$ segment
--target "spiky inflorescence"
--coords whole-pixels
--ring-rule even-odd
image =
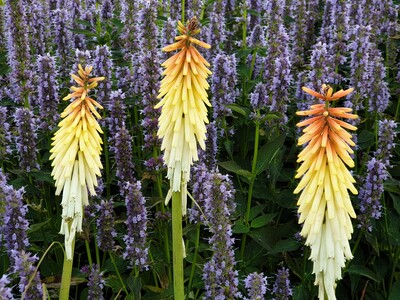
[[[311,247],[310,259],[314,262],[313,272],[316,276],[315,284],[319,286],[319,299],[325,299],[325,294],[331,299],[335,299],[335,281],[341,278],[341,270],[345,265],[345,261],[352,258],[349,242],[353,229],[350,217],[356,217],[349,195],[348,189],[354,194],[358,194],[353,184],[355,180],[345,166],[354,167],[354,163],[350,155],[354,153],[350,146],[355,146],[349,133],[344,129],[355,130],[357,128],[339,119],[356,119],[358,115],[350,114],[353,109],[342,107],[329,108],[329,101],[333,101],[345,96],[352,92],[352,88],[345,91],[341,90],[335,93],[330,86],[323,85],[321,94],[303,86],[304,91],[324,101],[324,103],[312,105],[310,110],[295,113],[301,116],[314,116],[297,124],[298,127],[308,126],[303,130],[304,134],[298,139],[298,145],[308,144],[299,154],[297,162],[302,163],[297,172],[295,178],[302,178],[294,192],[296,194],[301,192],[298,202],[300,216],[299,223],[304,223],[301,235],[306,238],[306,244]]]
[[[2,170],[0,168],[0,195],[2,199],[0,210],[5,212],[1,214],[1,240],[4,240],[4,244],[7,250],[8,255],[12,258],[11,255],[13,250],[21,251],[26,249],[30,245],[27,235],[27,231],[29,227],[29,224],[25,216],[28,210],[28,206],[23,204],[23,197],[24,189],[15,190],[13,187],[7,184],[6,178],[3,174]],[[11,263],[13,266],[13,261],[11,258]]]
[[[390,160],[392,156],[392,153],[395,147],[395,139],[397,135],[396,129],[398,125],[395,121],[386,119],[378,121],[378,147],[375,153],[375,156],[382,160],[387,168],[391,167],[390,166]]]
[[[104,45],[105,46],[97,46],[94,53],[93,66],[93,71],[96,76],[101,76],[105,78],[102,82],[99,83],[98,88],[97,97],[98,101],[99,101],[105,105],[110,101],[110,97],[112,89],[112,77],[113,63],[111,58],[111,54],[110,50],[108,46]]]
[[[58,119],[57,110],[57,106],[59,102],[58,97],[58,85],[56,79],[58,74],[56,69],[55,58],[48,54],[42,56],[38,56],[37,61],[38,88],[37,86],[38,94],[39,107],[40,121],[39,128],[45,130],[52,130],[54,127]]]
[[[96,108],[103,109],[103,107],[93,99],[88,96],[90,90],[95,88],[104,77],[89,77],[92,70],[92,66],[86,66],[84,70],[80,64],[78,68],[79,76],[72,74],[71,77],[78,83],[78,87],[72,86],[70,90],[74,91],[62,100],[74,99],[65,109],[61,115],[62,121],[57,125],[61,128],[54,134],[50,159],[53,160],[52,165],[53,169],[52,174],[55,180],[56,191],[56,195],[60,195],[63,190],[62,203],[62,221],[60,233],[65,235],[66,254],[68,259],[72,259],[72,246],[75,236],[75,232],[82,232],[83,206],[88,205],[88,189],[91,195],[96,195],[94,187],[97,186],[97,176],[101,176],[102,165],[100,158],[102,140],[99,134],[103,132],[95,118],[102,119]]]
[[[57,57],[59,58],[59,62],[62,67],[60,69],[60,75],[64,77],[68,75],[68,70],[66,66],[68,66],[71,59],[72,40],[72,36],[70,30],[68,30],[69,22],[68,24],[69,16],[69,12],[65,9],[58,9],[53,11],[52,20],[53,18],[54,42],[57,46],[56,51]]]
[[[211,107],[206,91],[209,87],[206,79],[211,73],[207,68],[209,64],[193,45],[197,45],[209,49],[211,46],[194,38],[193,35],[199,33],[197,17],[190,20],[186,26],[179,22],[178,29],[181,35],[176,37],[177,42],[163,48],[163,51],[173,51],[179,49],[181,50],[162,64],[166,69],[162,74],[167,75],[162,79],[159,97],[163,99],[154,108],[162,107],[157,135],[163,139],[161,148],[164,152],[164,160],[168,168],[167,178],[169,178],[172,192],[181,191],[181,184],[186,185],[190,177],[190,168],[193,162],[198,160],[197,141],[201,148],[205,149],[206,129],[205,123],[208,123],[206,104]],[[186,208],[186,203],[182,206]]]
[[[35,118],[32,111],[26,108],[17,108],[15,112],[14,117],[18,133],[16,139],[16,143],[18,152],[19,162],[20,168],[28,173],[34,169],[39,169],[39,165],[37,161],[36,149],[37,131],[37,127]]]
[[[228,108],[227,105],[234,103],[239,94],[237,88],[236,90],[237,79],[236,60],[235,55],[229,55],[222,53],[216,55],[213,61],[213,73],[211,79],[211,90],[212,96],[211,101],[213,108],[213,119],[220,123],[222,118],[232,115],[231,109]]]
[[[11,152],[9,144],[10,145],[11,144],[10,125],[7,121],[7,107],[0,106],[0,162],[1,162],[5,161],[6,155],[10,153]]]
[[[5,3],[5,24],[7,39],[7,60],[11,71],[9,75],[10,85],[9,93],[13,101],[20,104],[27,102],[27,98],[31,89],[31,80],[32,76],[31,71],[31,56],[29,50],[29,40],[27,28],[26,16],[22,0],[7,0]]]
[[[40,55],[44,55],[49,48],[50,36],[50,32],[49,28],[50,22],[49,12],[50,12],[47,1],[35,1],[30,4],[26,6],[26,12],[28,28],[29,28],[31,49],[36,54]]]
[[[100,16],[102,21],[104,22],[113,18],[114,8],[114,6],[111,0],[103,0],[101,4],[101,9]]]
[[[117,235],[116,231],[114,227],[115,221],[113,210],[113,204],[112,200],[101,200],[100,204],[96,204],[96,209],[98,214],[98,218],[96,219],[97,231],[97,242],[100,249],[104,251],[112,251],[114,248],[114,243],[115,245],[114,239]]]
[[[232,237],[232,226],[230,218],[235,209],[234,195],[235,191],[229,178],[216,172],[211,173],[207,172],[202,185],[202,191],[204,198],[204,211],[205,217],[212,235],[208,241],[212,246],[213,254],[210,260],[204,264],[203,273],[202,277],[205,282],[205,294],[204,299],[233,299],[238,297],[238,272],[234,270],[235,265],[234,250],[233,251],[234,240]]]
[[[273,286],[272,293],[274,295],[273,300],[286,300],[290,299],[290,296],[292,296],[292,289],[290,285],[289,274],[289,269],[284,267],[281,269],[279,269],[277,275],[276,273],[276,278],[275,282]]]
[[[105,282],[103,278],[103,272],[100,272],[100,267],[96,264],[94,264],[90,267],[87,265],[82,268],[81,272],[87,276],[88,276],[88,284],[87,282],[88,290],[88,294],[87,299],[90,300],[103,300],[105,299],[102,291],[105,285]]]
[[[265,278],[263,273],[259,273],[255,272],[250,274],[244,279],[245,287],[248,292],[248,298],[244,298],[246,299],[251,300],[259,300],[264,299],[264,295],[266,294],[267,288],[267,278],[266,276]]]
[[[125,251],[123,257],[128,260],[133,269],[136,265],[140,270],[144,270],[148,268],[148,248],[146,240],[147,236],[147,211],[145,205],[145,199],[142,194],[141,189],[141,183],[138,181],[134,182],[127,182],[125,187],[124,194],[127,211],[127,218],[126,223],[127,229],[127,233],[124,238],[126,245]]]

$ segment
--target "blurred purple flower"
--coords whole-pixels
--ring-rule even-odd
[[[10,146],[11,142],[10,125],[7,121],[7,107],[0,106],[0,162],[1,162],[5,161],[6,155],[10,153],[11,153]]]
[[[148,248],[146,240],[147,234],[147,211],[145,205],[145,199],[142,194],[141,189],[141,183],[137,181],[135,182],[127,182],[123,193],[127,210],[127,218],[126,223],[127,229],[127,233],[123,238],[126,245],[125,251],[123,257],[128,260],[131,267],[134,268],[136,265],[141,270],[148,270]]]
[[[245,287],[248,292],[248,298],[244,299],[251,300],[262,300],[267,291],[267,278],[266,276],[265,278],[263,273],[259,273],[255,272],[250,274],[244,279]]]
[[[218,137],[218,126],[217,126],[215,121],[213,121],[206,125],[206,146],[205,150],[199,149],[199,164],[203,163],[207,166],[209,170],[215,170],[215,169],[217,165],[217,157],[218,147],[217,143]]]
[[[395,139],[397,135],[396,129],[398,125],[395,121],[386,119],[382,119],[384,120],[379,120],[378,125],[378,148],[374,155],[378,158],[382,160],[386,167],[387,168],[391,167],[390,162],[390,158],[392,157],[392,153],[395,147]]]
[[[307,32],[308,28],[308,16],[307,5],[306,0],[302,0],[298,1],[292,1],[290,8],[290,16],[294,21],[290,23],[289,33],[292,46],[290,51],[293,68],[300,69],[304,64],[305,60],[305,56],[307,52],[307,47],[311,44],[309,39],[311,35]]]
[[[36,146],[37,136],[37,124],[32,111],[26,108],[17,108],[15,112],[14,117],[17,129],[16,144],[18,152],[19,162],[20,168],[26,172],[30,172],[34,169],[40,169],[39,165],[37,162]]]
[[[204,31],[207,33],[206,41],[208,44],[213,45],[213,51],[208,51],[205,53],[205,57],[209,62],[212,56],[221,52],[221,48],[223,43],[227,40],[226,23],[225,14],[226,8],[227,10],[226,0],[216,1],[211,4],[211,10],[209,14],[209,18],[210,22],[208,25],[208,29]]]
[[[206,172],[203,183],[201,187],[204,199],[204,212],[209,229],[212,235],[209,240],[213,253],[211,259],[204,264],[203,273],[202,277],[205,283],[205,294],[204,299],[232,299],[240,297],[238,290],[238,272],[234,270],[235,264],[234,252],[233,248],[234,242],[234,238],[232,238],[232,227],[230,218],[235,209],[234,195],[235,191],[229,178],[216,172],[210,173]]]
[[[68,68],[70,65],[72,53],[72,38],[71,31],[67,28],[70,26],[69,11],[65,9],[57,9],[52,12],[53,27],[54,39],[55,46],[57,44],[56,51],[56,56],[58,57],[60,65],[60,75],[63,77],[67,77],[69,73]]]
[[[114,239],[117,235],[116,231],[114,227],[115,223],[113,208],[113,204],[112,200],[101,200],[100,204],[96,204],[96,208],[98,216],[96,220],[97,236],[97,242],[100,249],[104,251],[113,251],[115,243]]]
[[[57,107],[59,103],[58,86],[56,79],[58,75],[55,62],[55,58],[49,54],[46,54],[42,56],[39,55],[37,59],[37,68],[38,84],[37,89],[38,93],[39,107],[40,121],[39,128],[43,130],[52,130],[55,126],[59,116],[57,112]]]
[[[186,2],[187,6],[186,7],[187,19],[189,19],[195,16],[199,18],[200,17],[203,5],[204,5],[203,0],[191,0],[193,1],[188,1]],[[170,43],[166,44],[163,45],[169,45]]]
[[[177,0],[170,0],[170,18],[176,22],[177,20],[181,20],[181,14],[182,6],[181,1]],[[191,17],[190,15],[189,17]]]
[[[50,25],[49,7],[47,1],[35,1],[25,6],[28,28],[29,28],[28,32],[30,37],[30,42],[32,51],[36,54],[40,55],[44,55],[48,49],[48,45],[50,41],[50,33],[49,29]]]
[[[114,10],[114,6],[112,1],[110,0],[102,0],[101,5],[101,11],[100,15],[101,19],[103,22],[107,20],[109,20],[113,18]]]
[[[12,294],[12,288],[6,286],[9,284],[10,284],[10,280],[7,275],[3,274],[1,278],[0,279],[0,299],[5,300],[10,300],[14,299],[13,295]]]
[[[177,31],[176,26],[177,22],[169,17],[165,22],[161,32],[161,45],[163,46],[172,44],[175,42],[175,38]],[[161,55],[160,59],[164,61],[174,54],[172,53],[174,52],[162,52]]]
[[[115,137],[117,133],[125,124],[126,116],[127,116],[126,112],[127,108],[125,104],[125,94],[120,90],[112,91],[110,95],[110,100],[108,104],[108,116],[106,120],[110,134],[109,138],[110,142],[115,143]]]
[[[284,267],[281,269],[279,269],[277,275],[276,273],[276,278],[275,282],[273,286],[272,293],[274,295],[273,300],[288,300],[292,294],[292,290],[289,278],[289,269]]]
[[[104,106],[110,101],[110,97],[112,88],[112,75],[113,65],[110,51],[108,46],[104,45],[105,46],[97,46],[94,55],[93,64],[94,74],[99,77],[105,77],[104,81],[100,81],[97,88],[97,96],[98,102]]]
[[[31,82],[32,77],[31,70],[31,56],[29,50],[29,40],[27,28],[26,16],[22,0],[5,0],[5,24],[7,39],[7,59],[10,69],[9,78],[10,84],[8,92],[11,99],[17,103],[21,104],[26,103],[32,87]]]
[[[39,272],[36,273],[33,280],[30,284],[25,293],[25,290],[28,285],[30,280],[34,273],[36,269],[35,264],[38,259],[37,255],[32,255],[24,250],[11,250],[11,257],[14,262],[12,270],[12,273],[17,274],[20,280],[18,287],[20,292],[24,293],[22,299],[31,300],[43,299],[42,286]]]
[[[253,93],[251,93],[249,97],[250,99],[250,104],[252,108],[254,111],[262,109],[266,109],[270,105],[268,93],[265,84],[261,82],[259,82],[255,87]]]
[[[83,267],[82,267],[81,271],[84,275],[88,276],[88,282],[87,284],[89,289],[87,299],[90,300],[104,300],[103,289],[105,285],[105,282],[103,278],[103,272],[100,272],[99,266],[97,264],[93,264],[91,268],[87,265]]]

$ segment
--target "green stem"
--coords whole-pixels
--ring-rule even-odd
[[[182,19],[181,21],[184,25],[185,13],[185,0],[182,0],[181,3],[181,12],[182,10],[181,19]]]
[[[249,227],[249,222],[251,207],[252,195],[255,181],[256,177],[256,169],[258,157],[259,138],[260,122],[259,123],[260,112],[258,109],[256,113],[257,115],[255,125],[256,125],[255,132],[254,151],[252,165],[252,170],[249,188],[248,193],[247,204],[245,216],[244,220],[245,224]],[[242,239],[241,248],[241,252],[240,256],[241,260],[243,260],[247,235],[248,234],[244,234]]]
[[[399,116],[400,110],[400,95],[397,102],[397,106],[394,120],[397,120]]]
[[[196,267],[198,252],[200,236],[200,226],[199,222],[196,226],[196,239],[194,253],[193,261],[192,263],[191,270],[188,287],[187,299],[189,299],[189,294],[191,290],[192,286],[192,284]]]
[[[183,300],[184,298],[183,257],[183,249],[182,236],[183,238],[182,229],[182,199],[181,192],[173,192],[172,197],[172,228],[173,250],[173,266],[174,288],[174,300]]]
[[[71,260],[67,259],[66,253],[64,253],[64,260],[62,274],[60,291],[59,298],[61,300],[67,300],[69,299],[69,295],[71,279],[73,262],[73,255]],[[75,243],[75,238],[72,243],[72,253],[74,253]]]
[[[90,246],[89,241],[85,239],[85,244],[87,255],[88,260],[90,268],[91,267],[92,267],[93,262],[92,257],[90,250]]]
[[[116,265],[114,256],[112,252],[110,251],[109,250],[109,254],[112,261],[112,263],[116,272],[118,278],[121,284],[123,289],[127,296],[129,294],[123,281],[118,269],[117,265]]]
[[[242,37],[242,48],[245,49],[246,49],[246,45],[247,27],[247,9],[246,5],[244,5],[243,14],[243,20]]]
[[[394,279],[395,271],[397,267],[397,265],[399,258],[400,252],[400,248],[398,247],[397,246],[394,255],[392,267],[390,275],[390,276],[389,284],[388,289],[389,294],[392,290],[392,287]]]

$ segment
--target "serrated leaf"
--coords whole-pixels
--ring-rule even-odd
[[[379,282],[379,280],[374,272],[367,268],[367,267],[360,265],[350,265],[346,270],[347,273],[361,276],[366,277],[374,281]]]
[[[253,220],[252,219],[251,226],[253,228],[259,228],[264,226],[272,221],[273,219],[277,214],[275,213],[271,214],[269,214],[263,215],[258,217]]]
[[[286,133],[283,133],[270,142],[266,144],[259,150],[258,155],[256,166],[256,175],[258,175],[264,171],[268,166],[277,154],[279,150],[282,146],[284,142],[286,137]]]
[[[225,162],[220,162],[219,165],[226,170],[244,177],[249,178],[247,179],[251,178],[251,172],[247,170],[244,169],[240,166],[234,161],[227,161]]]

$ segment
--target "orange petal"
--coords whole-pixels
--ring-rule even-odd
[[[326,100],[325,96],[319,93],[318,93],[311,89],[306,87],[302,87],[302,90],[307,93],[313,96],[323,100]]]

